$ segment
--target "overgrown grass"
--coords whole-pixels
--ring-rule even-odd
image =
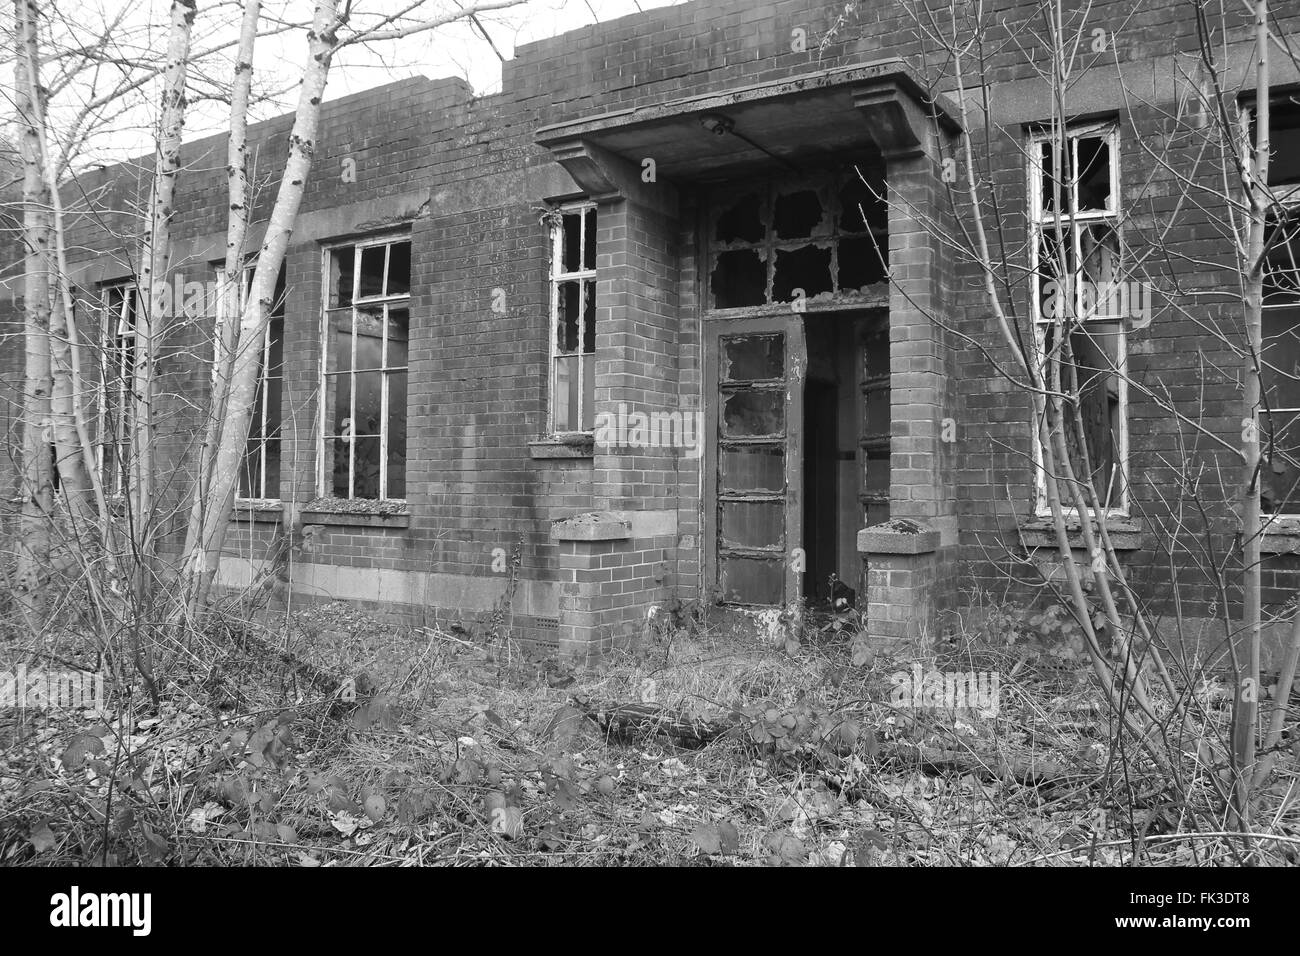
[[[111,698],[108,713],[11,711],[0,714],[0,864],[544,865],[1011,865],[1180,864],[1295,863],[1300,857],[1300,773],[1288,750],[1265,790],[1253,841],[1224,837],[1214,814],[1215,749],[1188,742],[1180,768],[1189,782],[1186,801],[1130,746],[1118,741],[1089,673],[1073,655],[1036,647],[997,625],[923,652],[865,653],[843,624],[806,628],[798,641],[762,647],[753,630],[685,616],[591,670],[574,671],[509,646],[481,647],[439,630],[390,627],[341,605],[328,605],[259,625],[221,617],[190,641],[187,666],[173,669],[156,712],[141,693]],[[707,746],[685,750],[659,734],[609,740],[585,711],[628,701],[731,726]],[[920,670],[998,673],[999,706],[960,710],[893,706],[900,679]],[[1,650],[0,670],[81,662],[76,634],[66,633],[35,648],[12,640]],[[1204,710],[1206,739],[1226,734],[1230,708],[1210,695]]]

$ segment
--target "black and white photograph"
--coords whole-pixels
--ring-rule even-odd
[[[1223,935],[1264,925],[1253,870],[1300,867],[1300,0],[3,0],[0,20],[0,870],[14,924],[181,941],[198,904],[166,897],[234,870],[315,896],[365,870],[372,894],[416,886],[415,868],[475,871],[473,896],[506,891],[500,869],[765,869],[768,893],[793,869],[821,869],[842,895],[904,879],[917,895],[1093,893],[1089,927],[1114,938],[1144,927]],[[708,888],[682,883],[671,899],[712,909],[728,897],[715,872]],[[592,903],[662,893],[592,882]]]

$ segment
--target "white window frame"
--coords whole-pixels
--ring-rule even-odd
[[[372,500],[405,503],[405,498],[388,497],[389,388],[391,372],[400,371],[406,374],[409,389],[409,337],[408,342],[408,364],[404,366],[380,365],[381,395],[379,433],[380,441],[379,464],[380,468],[379,493],[377,499],[357,499],[355,495],[355,454],[349,454],[349,496],[341,499],[333,493],[332,474],[326,474],[326,433],[330,426],[325,413],[329,400],[327,390],[331,375],[328,371],[331,343],[330,313],[345,307],[329,308],[331,259],[335,252],[349,248],[354,250],[351,304],[352,353],[349,364],[352,380],[349,392],[351,404],[349,418],[355,423],[356,379],[356,327],[358,306],[385,306],[381,363],[388,363],[388,306],[399,304],[408,310],[408,338],[409,332],[411,293],[359,297],[362,254],[364,249],[404,242],[411,246],[411,288],[414,284],[414,245],[410,232],[397,232],[329,244],[322,247],[321,272],[321,357],[319,379],[320,410],[317,438],[317,483],[319,496],[343,500]],[[391,249],[385,251],[384,275],[385,293],[389,276]],[[356,444],[353,436],[348,444]]]
[[[266,430],[269,405],[266,382],[271,354],[271,322],[269,317],[263,333],[262,354],[259,370],[258,388],[261,399],[259,406],[252,411],[258,418],[260,439],[259,458],[260,496],[246,497],[237,493],[242,482],[243,463],[247,456],[247,445],[240,466],[240,473],[236,481],[236,502],[241,505],[278,504],[281,500],[278,487],[275,495],[266,495],[266,465],[267,445]],[[241,281],[239,291],[239,310],[241,314],[246,304],[256,268],[256,261],[245,262],[241,272]],[[217,308],[224,293],[222,278],[225,266],[216,264]],[[221,343],[214,340],[214,360],[218,361]],[[283,440],[281,436],[281,467],[283,464]],[[283,367],[279,378],[283,384]],[[214,361],[214,377],[217,366]],[[252,431],[252,422],[250,422],[250,435]]]
[[[137,342],[137,331],[129,316],[139,317],[143,301],[135,278],[128,278],[102,283],[99,288],[99,304],[102,347],[100,351],[100,382],[97,394],[96,468],[105,484],[104,492],[111,497],[124,497],[130,489],[128,474],[131,465],[131,448],[134,442],[133,393]],[[107,453],[109,444],[117,449],[126,448],[125,458],[119,450],[113,469],[111,485],[106,479]],[[123,290],[122,303],[115,316],[110,312],[109,301],[113,290]],[[118,413],[112,438],[106,441],[110,407],[116,408]],[[115,401],[110,400],[109,389],[112,381],[117,382]]]
[[[1080,232],[1083,227],[1096,223],[1109,223],[1123,246],[1119,227],[1120,177],[1120,146],[1118,124],[1113,121],[1068,125],[1061,131],[1070,153],[1069,169],[1078,170],[1078,140],[1101,136],[1107,142],[1110,159],[1110,188],[1106,209],[1069,213],[1070,203],[1067,199],[1059,213],[1042,208],[1044,176],[1041,145],[1054,139],[1053,130],[1033,132],[1028,138],[1029,242],[1032,293],[1031,312],[1034,329],[1035,360],[1044,366],[1046,358],[1046,333],[1054,321],[1039,315],[1041,273],[1039,258],[1040,239],[1049,230],[1055,231],[1058,217],[1063,230],[1069,231],[1076,263],[1080,263]],[[1126,518],[1129,514],[1129,421],[1127,339],[1126,316],[1084,315],[1080,282],[1076,282],[1073,315],[1082,316],[1081,325],[1116,326],[1118,363],[1116,369],[1119,429],[1116,438],[1117,451],[1118,501],[1106,511],[1105,518]],[[1032,443],[1035,480],[1035,511],[1038,516],[1050,515],[1047,499],[1046,474],[1039,438],[1035,430]],[[1078,508],[1062,500],[1062,509],[1065,516],[1078,518]],[[1064,199],[1066,188],[1076,193],[1076,210],[1078,181],[1062,182]],[[1097,489],[1102,496],[1108,494],[1107,489]]]
[[[586,363],[595,360],[595,350],[588,356],[583,347],[586,337],[586,312],[583,306],[583,287],[589,282],[592,286],[593,303],[596,299],[598,268],[582,269],[572,272],[563,272],[564,238],[563,216],[578,215],[580,232],[578,262],[580,266],[586,262],[587,242],[596,243],[596,236],[587,236],[587,212],[597,211],[596,227],[599,231],[600,212],[595,201],[577,201],[556,206],[549,224],[551,252],[549,265],[548,394],[547,433],[557,438],[594,434],[594,414],[592,429],[581,429],[585,414],[585,386]],[[575,354],[560,351],[557,332],[560,307],[560,290],[565,282],[579,282],[579,319],[577,363],[578,400],[575,419],[580,428],[558,431],[555,426],[558,358]]]

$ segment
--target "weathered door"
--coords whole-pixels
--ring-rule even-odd
[[[803,384],[806,361],[802,316],[716,320],[706,324],[706,377],[707,423],[705,483],[706,574],[725,602],[737,604],[779,605],[799,598],[802,566],[802,458]]]

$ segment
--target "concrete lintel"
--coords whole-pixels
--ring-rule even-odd
[[[898,518],[858,531],[857,548],[860,554],[880,554],[915,555],[932,553],[939,548],[941,539],[940,532],[930,527],[928,523],[912,519]]]
[[[610,512],[589,512],[554,521],[551,530],[551,538],[560,541],[595,541],[626,540],[632,537],[631,523],[618,515]]]
[[[945,112],[932,110],[928,115],[920,102],[906,91],[900,83],[895,81],[881,84],[864,85],[854,90],[854,105],[867,121],[873,138],[879,147],[883,157],[888,161],[917,157],[925,153],[932,126],[937,124],[946,131],[952,131],[957,126]]]

